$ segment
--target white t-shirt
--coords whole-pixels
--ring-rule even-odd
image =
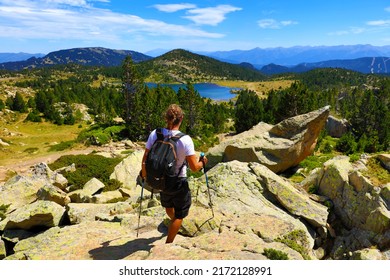
[[[178,140],[176,145],[177,149],[177,156],[178,158],[176,168],[176,174],[178,173],[181,167],[182,167],[187,156],[195,155],[195,151],[193,142],[190,136],[188,135],[184,135],[186,136],[183,136]],[[150,150],[152,146],[157,139],[157,135],[156,130],[153,130],[150,134],[146,143],[146,149]],[[169,130],[165,128],[162,129],[162,130],[164,137],[168,136],[174,136],[181,132],[178,130]],[[183,167],[181,170],[180,174],[177,175],[180,177],[186,177],[187,175],[187,168]]]

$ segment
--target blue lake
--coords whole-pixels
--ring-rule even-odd
[[[198,84],[193,84],[195,90],[199,92],[199,93],[202,97],[209,98],[215,100],[228,100],[236,96],[230,91],[232,90],[240,90],[237,88],[233,88],[220,86],[212,83],[196,83]],[[161,86],[168,86],[170,87],[177,92],[180,88],[186,88],[186,84],[161,84]],[[155,83],[147,83],[148,88],[149,87],[155,87],[158,85]]]

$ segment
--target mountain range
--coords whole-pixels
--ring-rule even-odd
[[[336,60],[355,59],[365,57],[390,57],[390,46],[355,45],[342,45],[338,46],[299,46],[287,48],[256,48],[249,50],[239,50],[199,53],[213,57],[217,59],[232,63],[248,62],[252,64],[257,68],[260,68],[271,63],[283,66],[293,66],[304,63],[314,63],[331,60]]]
[[[296,73],[306,72],[318,68],[342,68],[351,70],[367,74],[390,74],[390,57],[361,57],[363,58],[351,59],[345,59],[331,60],[312,63],[301,63],[295,66],[290,67],[273,64],[271,64],[264,66],[260,69],[261,72],[268,75],[278,74],[291,72]]]
[[[130,55],[135,63],[151,59],[153,58],[146,55],[135,51],[127,50],[118,50],[96,47],[89,48],[78,48],[63,50],[52,52],[42,57],[32,57],[26,60],[2,63],[0,65],[0,69],[13,70],[31,69],[50,66],[73,63],[89,66],[117,66],[121,64],[125,58],[125,57]]]
[[[18,53],[0,53],[0,63],[9,62],[21,61],[26,60],[32,57],[41,57],[45,56],[45,54],[39,53],[32,54],[28,53],[20,52]]]
[[[238,64],[242,68],[256,70],[268,75],[290,72],[304,72],[312,69],[325,67],[332,68],[343,68],[365,73],[373,73],[388,74],[390,70],[390,46],[385,46],[379,47],[368,45],[351,45],[349,46],[334,46],[275,48],[271,48],[265,49],[257,48],[250,50],[240,50],[213,52],[188,52],[196,55],[200,55],[203,64],[205,61],[204,57],[213,58],[213,63],[216,60],[231,64]],[[13,70],[19,70],[43,67],[62,64],[74,63],[92,66],[119,66],[127,55],[131,55],[134,62],[152,61],[169,53],[161,49],[149,52],[145,54],[139,52],[127,50],[118,50],[96,47],[89,48],[77,48],[52,52],[44,56],[33,56],[26,60],[0,63],[0,69]],[[4,55],[0,53],[0,58]],[[158,57],[150,56],[152,54]]]

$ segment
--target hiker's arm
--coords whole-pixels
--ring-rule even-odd
[[[205,165],[206,165],[208,161],[206,157],[204,156],[202,159],[202,161],[198,160],[196,155],[190,155],[192,156],[187,156],[186,159],[188,163],[191,170],[195,172],[198,171],[203,168],[203,161]]]
[[[145,149],[145,150],[142,160],[141,172],[141,176],[142,178],[146,178],[146,168],[145,163],[147,158],[148,152],[149,154],[149,149]]]

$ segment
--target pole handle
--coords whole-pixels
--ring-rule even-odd
[[[203,170],[205,167],[205,163],[203,159],[205,155],[204,152],[201,152],[200,155],[200,159],[198,160],[202,161],[203,166]]]

